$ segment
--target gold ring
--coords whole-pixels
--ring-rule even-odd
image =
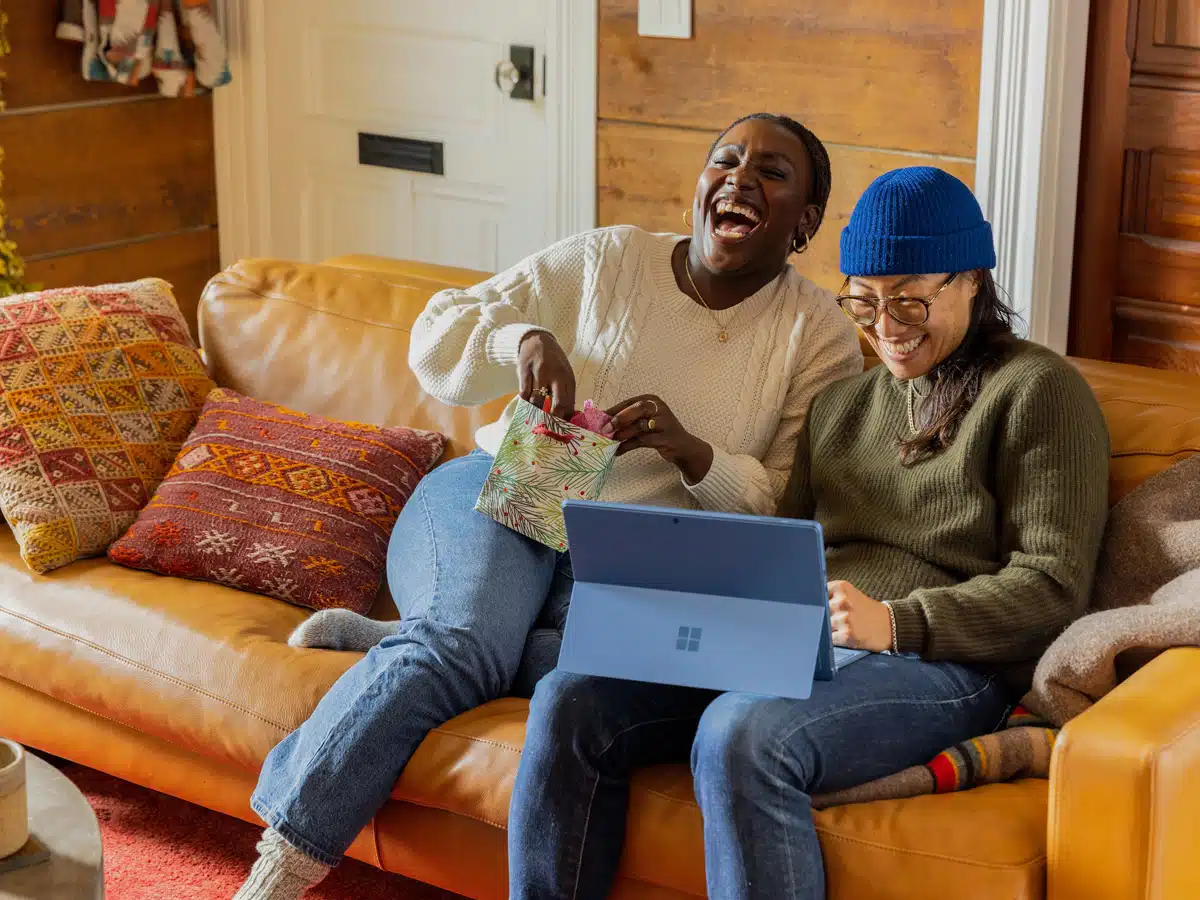
[[[654,418],[650,418],[646,423],[648,433],[649,432],[654,432],[656,429],[656,423]]]

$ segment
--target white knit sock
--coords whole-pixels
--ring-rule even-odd
[[[310,888],[322,880],[331,869],[291,845],[275,829],[267,828],[256,848],[260,855],[254,864],[246,881],[234,896],[232,900],[297,900]]]
[[[353,650],[366,652],[386,637],[396,632],[400,625],[399,621],[386,621],[374,620],[345,609],[328,609],[317,611],[304,622],[289,636],[288,644],[294,647],[322,648],[336,650]]]

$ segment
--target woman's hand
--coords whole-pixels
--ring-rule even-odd
[[[689,484],[697,484],[707,475],[713,461],[713,450],[709,444],[689,433],[662,399],[650,394],[627,400],[607,411],[613,418],[614,439],[621,443],[618,455],[642,448],[656,450],[663,459],[675,465]]]
[[[891,619],[888,609],[884,604],[869,597],[846,581],[833,581],[828,583],[829,602],[833,633],[833,643],[838,646],[880,652],[893,650]]]
[[[519,395],[524,400],[541,408],[545,395],[552,397],[552,414],[562,419],[570,420],[575,412],[575,377],[566,353],[554,337],[547,332],[535,331],[525,336],[520,344],[518,362]],[[541,395],[535,400],[534,394]]]

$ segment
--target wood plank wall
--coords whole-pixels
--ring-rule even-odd
[[[81,46],[54,37],[60,0],[22,0],[5,4],[13,53],[4,60],[6,111],[0,115],[0,144],[5,150],[3,194],[9,217],[9,233],[27,262],[28,280],[52,287],[124,281],[153,275],[173,283],[178,301],[194,331],[199,292],[219,267],[211,98],[181,100],[158,98],[152,78],[136,88],[83,82],[80,73]]]
[[[787,113],[810,127],[824,141],[831,157],[833,188],[826,219],[810,250],[796,260],[801,271],[833,290],[839,288],[837,238],[857,198],[875,176],[904,165],[935,165],[972,184],[976,149],[983,0],[939,0],[923,3],[899,3],[894,0],[745,0],[694,0],[693,40],[643,38],[637,35],[637,0],[599,0],[598,218],[601,225],[628,223],[659,231],[683,231],[681,212],[689,205],[711,139],[725,126],[743,114],[760,111]]]

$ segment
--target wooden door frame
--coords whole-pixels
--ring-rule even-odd
[[[217,0],[216,8],[229,49],[232,83],[214,92],[213,106],[221,264],[226,267],[239,259],[271,255],[265,52],[265,0]],[[598,26],[597,0],[543,0],[549,16],[545,74],[548,118],[551,134],[551,165],[553,181],[553,237],[557,240],[596,226],[596,93]]]
[[[268,133],[265,52],[265,0],[218,0],[214,5],[227,45],[232,82],[214,92],[213,111],[218,215],[221,266],[226,267],[240,259],[267,256],[270,248],[270,201],[268,167]]]
[[[1027,325],[1027,337],[1061,352],[1067,351],[1078,182],[1089,3],[1082,0],[1030,3],[1026,0],[985,0],[975,190],[994,230],[998,260],[996,276]]]
[[[1069,351],[1076,356],[1109,360],[1113,343],[1113,311],[1118,269],[1118,249],[1124,176],[1125,143],[1132,62],[1132,45],[1136,32],[1132,19],[1137,0],[1104,0],[1096,3],[1089,31],[1089,60],[1086,82],[1079,189],[1079,212],[1075,238],[1074,280],[1072,284]]]

